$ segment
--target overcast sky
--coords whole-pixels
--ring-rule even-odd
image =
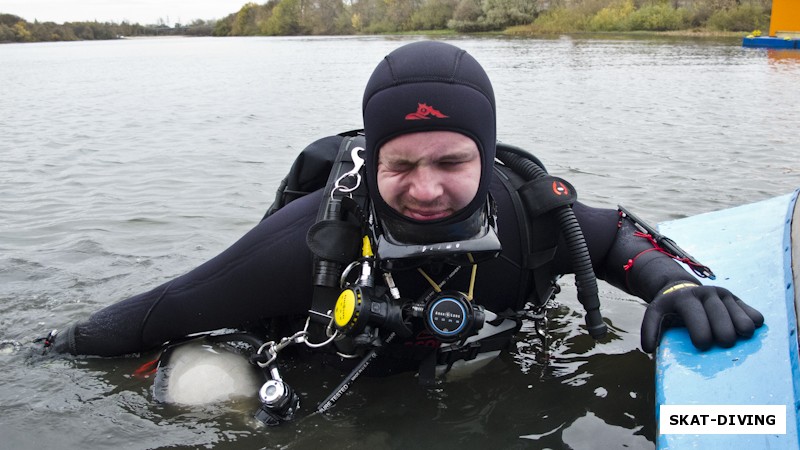
[[[37,20],[41,22],[48,21],[59,23],[74,21],[83,21],[118,22],[127,21],[131,23],[150,24],[157,23],[160,19],[172,26],[175,22],[188,23],[196,19],[218,19],[237,11],[249,0],[0,0],[0,13],[14,14],[30,22]],[[265,3],[266,1],[255,0],[256,3]]]

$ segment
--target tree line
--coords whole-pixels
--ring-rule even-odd
[[[722,31],[750,31],[769,27],[771,0],[350,0],[269,0],[266,4],[247,3],[237,12],[217,21],[213,32],[215,36],[372,34],[425,31],[437,31],[465,33],[505,31],[517,34],[534,34],[593,31],[663,31],[701,28]]]
[[[0,43],[7,42],[33,42],[56,41],[95,40],[105,40],[139,36],[180,35],[211,35],[214,29],[215,21],[210,22],[198,20],[186,25],[177,24],[173,27],[163,24],[149,25],[131,24],[125,21],[119,24],[111,22],[67,22],[59,25],[53,22],[29,22],[15,15],[0,13]]]
[[[198,20],[186,25],[150,25],[85,22],[58,24],[50,22],[29,22],[10,14],[0,14],[0,42],[21,42],[90,39],[112,39],[124,36],[178,35],[219,36],[292,35],[338,35],[416,32],[470,33],[503,31],[516,34],[533,34],[610,31],[659,31],[693,29],[704,29],[724,31],[749,31],[769,28],[771,0],[269,0],[264,4],[246,3],[237,11],[217,21]]]

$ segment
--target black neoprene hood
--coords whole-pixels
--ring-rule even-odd
[[[393,51],[382,60],[374,71],[365,90],[362,107],[366,141],[366,177],[370,196],[381,219],[391,227],[394,235],[404,241],[419,243],[419,240],[449,241],[469,238],[476,230],[469,224],[477,221],[486,204],[495,156],[496,142],[496,116],[494,94],[489,78],[479,63],[464,50],[446,43],[435,41],[423,41],[405,45]],[[454,131],[465,135],[475,140],[481,155],[481,178],[476,196],[465,208],[444,219],[424,222],[405,217],[386,204],[379,194],[377,183],[378,149],[387,141],[402,134],[424,131]]]

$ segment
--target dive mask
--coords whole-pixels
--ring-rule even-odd
[[[415,268],[432,263],[443,263],[459,266],[469,265],[495,258],[500,252],[502,248],[497,232],[496,215],[496,204],[489,194],[484,207],[479,209],[463,222],[451,226],[460,228],[450,235],[459,237],[452,240],[440,240],[435,238],[437,233],[427,234],[424,225],[417,225],[417,233],[424,239],[429,237],[429,242],[421,243],[401,242],[392,231],[393,223],[381,220],[373,209],[372,216],[377,218],[374,231],[375,241],[375,255],[381,269],[389,271]]]

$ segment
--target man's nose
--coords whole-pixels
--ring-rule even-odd
[[[444,189],[441,180],[435,169],[425,165],[416,168],[412,178],[409,193],[412,197],[418,201],[423,202],[435,200],[443,194]]]

